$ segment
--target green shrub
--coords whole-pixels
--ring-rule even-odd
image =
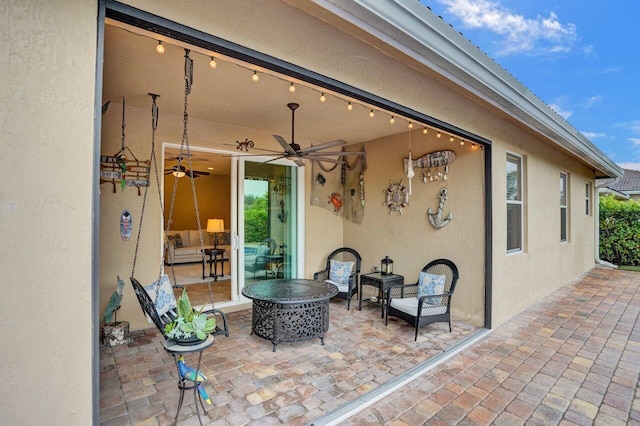
[[[640,202],[615,200],[612,196],[608,196],[599,198],[600,218],[600,258],[614,264],[621,265],[640,266]]]

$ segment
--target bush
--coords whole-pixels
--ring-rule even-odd
[[[599,198],[600,218],[600,258],[614,264],[621,265],[640,266],[640,202],[628,201],[617,201],[611,196]]]

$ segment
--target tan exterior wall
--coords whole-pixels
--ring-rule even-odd
[[[0,143],[4,165],[0,168],[0,268],[2,272],[3,296],[0,305],[0,359],[0,411],[2,424],[89,425],[92,421],[92,362],[92,339],[94,335],[91,306],[93,151],[97,3],[87,0],[70,2],[25,0],[20,2],[1,2],[0,12]]]

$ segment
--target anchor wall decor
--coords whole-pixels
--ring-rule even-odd
[[[431,208],[429,208],[428,213],[429,221],[437,230],[447,225],[453,218],[453,215],[451,211],[443,220],[442,215],[445,201],[447,198],[447,192],[448,192],[446,188],[442,188],[440,192],[439,198],[440,200],[437,213],[432,212]]]

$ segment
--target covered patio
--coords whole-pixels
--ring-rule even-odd
[[[308,424],[340,407],[382,387],[418,365],[439,356],[483,329],[460,321],[452,321],[452,334],[448,330],[448,323],[432,324],[422,328],[418,340],[414,342],[414,329],[406,323],[390,317],[386,328],[377,308],[363,306],[361,312],[354,306],[347,312],[345,300],[333,299],[330,304],[330,327],[323,347],[318,339],[294,343],[281,343],[273,353],[271,342],[251,334],[251,309],[229,313],[230,337],[218,336],[213,347],[203,352],[201,371],[209,378],[205,387],[213,400],[202,419],[204,424]],[[155,328],[133,332],[131,344],[100,348],[100,425],[172,424],[178,405],[178,374],[171,356],[163,349],[164,339]],[[198,424],[192,393],[187,393],[177,424]]]

